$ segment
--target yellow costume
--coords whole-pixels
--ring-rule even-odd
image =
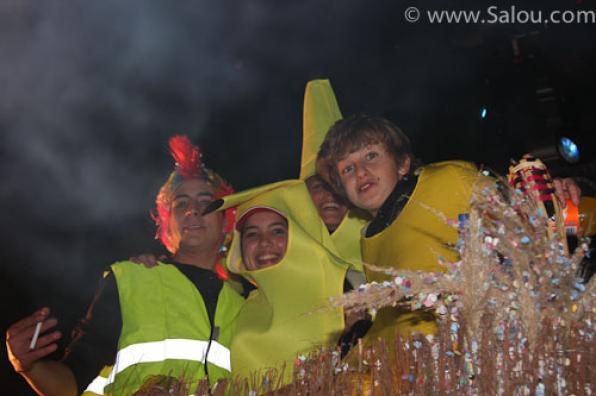
[[[400,270],[445,271],[438,263],[440,257],[453,261],[458,260],[458,254],[453,248],[458,238],[457,230],[447,224],[440,216],[444,216],[449,219],[457,219],[459,214],[468,213],[472,187],[479,176],[476,168],[473,164],[459,161],[449,161],[433,164],[423,167],[410,198],[399,215],[389,226],[379,233],[370,237],[362,237],[363,262],[383,267],[390,267]],[[396,330],[403,336],[408,336],[414,331],[433,333],[437,330],[433,315],[422,312],[412,312],[402,308],[387,307],[379,310],[372,327],[364,338],[368,345],[381,336],[390,346]],[[390,278],[386,275],[365,269],[368,281],[384,281]]]
[[[360,216],[358,215],[359,211],[355,210],[349,210],[335,231],[331,235],[331,239],[340,255],[351,263],[355,271],[363,272],[362,257],[360,240],[361,232],[367,222],[364,218],[364,215]]]
[[[303,141],[301,161],[300,179],[305,180],[316,174],[316,161],[317,153],[330,127],[337,121],[343,118],[329,80],[313,80],[308,82],[305,91],[303,115]],[[360,241],[360,232],[366,223],[366,215],[356,210],[350,210],[346,215],[338,227],[331,236],[339,253],[354,264],[353,268],[357,271],[362,272]],[[351,280],[352,284],[357,283]]]
[[[238,314],[230,347],[233,375],[248,377],[252,371],[273,367],[280,369],[285,366],[283,381],[290,382],[294,359],[300,354],[308,352],[319,346],[335,346],[344,327],[343,310],[329,308],[329,297],[342,294],[345,275],[350,264],[340,257],[311,199],[305,184],[302,180],[291,180],[257,188],[226,197],[222,208],[237,206],[237,220],[250,210],[258,207],[274,209],[288,220],[288,240],[286,253],[280,262],[270,267],[251,271],[247,270],[242,260],[240,234],[236,230],[227,263],[230,270],[251,280],[259,288],[251,293]]]
[[[342,116],[328,80],[316,80],[308,83],[305,91],[302,159],[300,179],[280,182],[252,189],[226,197],[220,209],[237,206],[237,219],[254,207],[266,207],[276,210],[288,220],[288,245],[284,258],[274,266],[248,272],[242,261],[240,248],[241,242],[239,232],[235,233],[227,263],[229,269],[252,281],[259,288],[250,294],[237,318],[230,349],[233,375],[247,378],[251,372],[272,367],[280,369],[285,366],[283,381],[290,382],[294,360],[298,354],[310,351],[319,346],[335,346],[344,328],[343,309],[329,309],[329,298],[343,293],[344,280],[349,269],[348,280],[354,285],[363,281],[360,245],[360,232],[366,221],[356,213],[348,213],[331,236],[328,231],[311,199],[305,184],[306,179],[315,174],[316,153],[329,127]]]

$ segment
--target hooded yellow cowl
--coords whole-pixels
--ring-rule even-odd
[[[288,245],[283,259],[275,265],[264,269],[249,271],[245,268],[241,255],[240,233],[236,230],[227,263],[230,270],[244,276],[254,282],[258,289],[251,293],[238,315],[230,347],[233,375],[248,377],[250,372],[271,367],[280,368],[285,365],[284,382],[290,382],[294,359],[300,354],[308,352],[320,346],[335,346],[344,327],[343,310],[328,308],[329,297],[342,294],[345,274],[349,264],[339,256],[302,180],[292,180],[262,187],[226,197],[224,207],[237,206],[237,220],[250,209],[258,207],[271,208],[284,216],[288,221]]]

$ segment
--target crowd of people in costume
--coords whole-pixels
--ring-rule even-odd
[[[212,384],[223,378],[250,376],[271,368],[279,370],[282,383],[291,381],[295,356],[322,347],[340,347],[345,359],[349,360],[351,347],[360,339],[365,348],[380,338],[390,340],[398,334],[406,337],[414,332],[436,333],[436,322],[432,313],[387,306],[374,315],[345,315],[342,309],[329,307],[329,299],[366,282],[386,280],[387,275],[367,270],[363,263],[389,268],[441,272],[440,259],[456,260],[457,230],[445,223],[437,213],[449,219],[468,212],[472,185],[488,181],[471,162],[449,161],[420,166],[411,151],[409,139],[393,122],[381,117],[357,114],[343,118],[328,81],[319,80],[308,83],[305,99],[304,138],[300,177],[234,193],[230,185],[215,172],[205,167],[199,151],[186,137],[176,136],[169,141],[176,167],[156,197],[157,236],[171,255],[159,261],[147,254],[141,262],[124,261],[112,265],[83,322],[85,335],[75,337],[62,362],[44,358],[57,348],[56,319],[50,319],[47,307],[15,323],[7,332],[7,348],[11,363],[39,395],[70,395],[133,394],[155,377],[184,378],[192,392],[199,380],[206,379]],[[579,202],[580,189],[569,178],[555,182],[559,198]],[[110,345],[101,356],[93,356],[95,368],[83,371],[86,346],[96,343]],[[31,342],[38,322],[42,322],[41,335],[32,349]]]

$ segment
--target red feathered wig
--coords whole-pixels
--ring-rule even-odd
[[[195,178],[207,181],[214,188],[215,198],[220,198],[235,192],[230,184],[215,172],[205,167],[201,159],[201,154],[198,147],[193,145],[187,136],[178,135],[170,138],[169,143],[170,151],[172,156],[175,161],[175,169],[161,188],[156,199],[156,209],[152,216],[157,226],[156,236],[171,253],[175,253],[175,248],[171,241],[169,233],[169,224],[171,213],[170,209],[174,191],[184,180]],[[227,209],[225,213],[227,224],[225,232],[229,234],[233,229],[235,214],[233,209]]]

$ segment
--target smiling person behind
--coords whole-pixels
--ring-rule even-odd
[[[315,175],[306,179],[306,184],[314,204],[318,211],[330,234],[333,234],[337,229],[344,218],[348,211],[348,207],[346,205],[331,189],[324,180],[317,175]]]

